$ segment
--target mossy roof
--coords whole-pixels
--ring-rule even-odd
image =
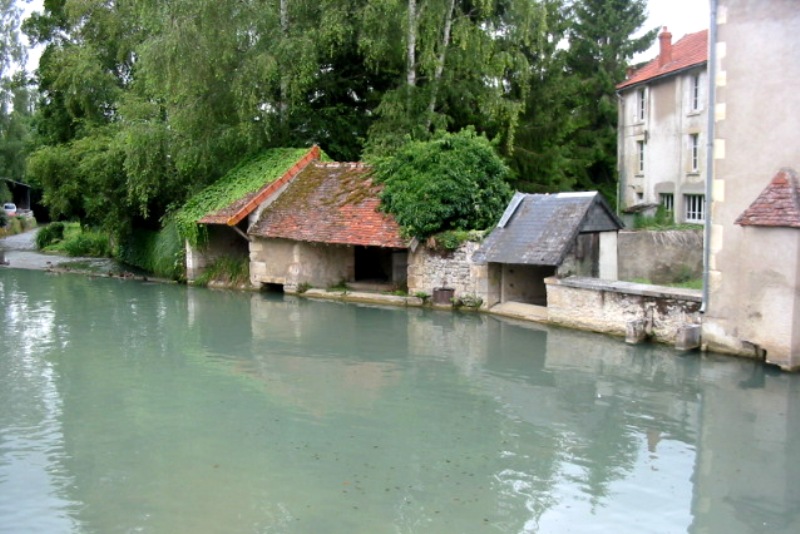
[[[399,248],[407,248],[407,241],[402,238],[399,226],[391,215],[379,211],[381,187],[370,180],[371,168],[359,163],[328,163],[312,162],[301,171],[282,194],[264,210],[259,219],[248,232],[252,235],[268,238],[280,238],[306,242]]]

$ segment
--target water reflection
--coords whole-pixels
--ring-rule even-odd
[[[0,280],[0,458],[0,531],[79,532],[520,532],[799,532],[800,476],[791,445],[800,438],[800,379],[746,361],[677,354],[663,347],[628,347],[618,340],[470,314],[360,306],[295,298],[2,271]],[[16,490],[32,479],[27,495]]]

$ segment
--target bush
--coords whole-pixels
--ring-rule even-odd
[[[86,230],[69,238],[63,242],[63,248],[68,255],[74,257],[112,257],[112,252],[108,236],[94,232]]]
[[[6,227],[8,224],[9,219],[7,214],[6,214],[4,210],[0,210],[0,228]]]
[[[35,241],[37,248],[41,250],[51,245],[64,239],[64,233],[65,227],[63,222],[53,222],[41,228],[37,234]]]
[[[376,181],[385,185],[381,195],[381,209],[392,214],[407,235],[423,239],[439,232],[450,230],[484,230],[494,225],[502,214],[513,192],[507,183],[512,174],[486,137],[476,134],[472,128],[453,134],[447,133],[430,142],[409,142],[392,156],[374,161]]]

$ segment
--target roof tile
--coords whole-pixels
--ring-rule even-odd
[[[736,219],[735,223],[744,226],[783,227],[800,228],[800,184],[796,173],[792,169],[784,168],[779,171],[772,179],[770,183],[747,209]]]
[[[408,244],[401,236],[399,226],[392,216],[379,211],[381,187],[373,183],[369,177],[371,168],[361,163],[329,163],[313,162],[300,172],[285,191],[269,206],[265,209],[257,223],[252,226],[248,233],[260,237],[281,238],[310,242],[400,248],[406,248]]]
[[[688,34],[672,45],[672,61],[660,66],[658,56],[641,68],[633,72],[627,80],[617,85],[617,89],[622,89],[684,70],[690,67],[708,62],[708,29],[696,33]]]

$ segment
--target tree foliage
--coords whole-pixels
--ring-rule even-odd
[[[510,171],[486,137],[468,129],[457,133],[445,133],[430,141],[411,141],[392,155],[375,160],[375,179],[384,185],[381,195],[382,209],[394,215],[406,235],[422,238],[447,230],[483,230],[495,225],[512,194],[507,181],[510,177]]]
[[[566,58],[567,71],[571,78],[579,82],[573,107],[573,111],[577,127],[571,136],[574,147],[574,153],[584,164],[584,172],[577,175],[577,185],[581,188],[598,188],[609,198],[616,198],[616,144],[617,114],[616,85],[625,79],[625,71],[634,55],[647,49],[655,38],[657,30],[653,29],[636,38],[631,37],[646,22],[646,0],[578,0],[572,6],[568,32],[569,46]]]

